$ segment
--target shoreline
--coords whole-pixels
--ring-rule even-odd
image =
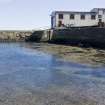
[[[56,55],[67,61],[71,61],[75,63],[86,64],[86,65],[95,66],[105,66],[105,50],[98,49],[92,48],[85,48],[73,46],[59,45],[55,44],[43,43],[37,43],[37,45],[38,46],[34,46],[36,43],[33,43],[33,45],[31,44],[32,45],[28,47],[35,49],[39,51],[43,51],[44,53],[53,54],[51,55]]]

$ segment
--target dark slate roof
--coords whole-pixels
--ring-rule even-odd
[[[92,9],[104,10],[105,10],[105,8],[94,8]]]
[[[59,13],[70,14],[96,14],[96,12],[84,12],[72,11],[55,11],[55,13]]]
[[[52,16],[53,16],[57,13],[58,13],[61,14],[59,13],[64,14],[97,14],[97,11],[93,11],[96,10],[104,10],[105,12],[105,8],[94,8],[89,12],[83,12],[79,11],[81,12],[75,11],[53,11],[51,15]]]

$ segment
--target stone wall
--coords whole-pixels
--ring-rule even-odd
[[[25,41],[25,38],[29,36],[31,36],[32,32],[33,31],[0,31],[0,39],[1,43],[3,41]]]
[[[14,35],[12,36],[15,36],[9,39],[12,39],[23,40],[25,39],[26,41],[35,42],[49,42],[53,43],[66,44],[78,45],[83,46],[92,46],[102,48],[100,47],[105,48],[105,28],[93,27],[85,27],[83,28],[75,28],[65,29],[49,30],[38,30],[31,33],[31,36],[29,31],[29,33],[25,32],[27,33],[20,33],[22,32],[16,33],[16,31]],[[10,38],[11,35],[8,34]]]
[[[59,43],[71,44],[88,45],[98,47],[104,47],[105,49],[105,28],[89,27],[85,28],[77,28],[65,29],[53,30],[53,34],[51,39],[50,42]]]

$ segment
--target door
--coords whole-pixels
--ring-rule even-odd
[[[61,27],[62,25],[62,21],[59,21],[58,23],[58,27]]]

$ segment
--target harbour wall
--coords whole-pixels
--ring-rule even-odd
[[[79,45],[88,46],[101,47],[105,48],[105,28],[93,27],[89,27],[85,28],[77,28],[65,29],[53,30],[53,34],[50,41],[56,43],[70,44]]]
[[[78,28],[62,29],[55,29],[51,30],[35,31],[27,40],[27,41],[40,42],[49,42],[51,43],[66,44],[76,45],[88,47],[89,46],[100,47],[105,48],[105,28],[93,27],[87,27],[83,28]]]
[[[82,28],[78,28],[62,29],[52,29],[54,30],[50,29],[46,30],[28,31],[0,31],[0,40],[1,42],[8,41],[19,41],[36,42],[47,42],[51,43],[66,44],[76,45],[83,46],[92,46],[101,48],[105,48],[105,28],[93,27],[86,27]]]
[[[26,37],[27,37],[31,36],[33,32],[31,31],[14,31],[8,30],[10,31],[3,30],[1,31],[0,32],[0,42],[11,41],[25,41]]]

